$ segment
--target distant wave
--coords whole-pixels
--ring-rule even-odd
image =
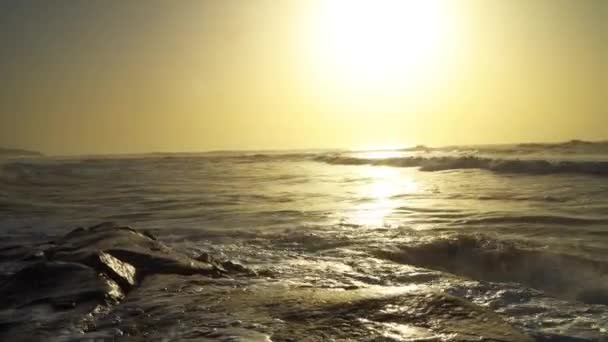
[[[573,140],[568,141],[560,143],[524,143],[516,145],[521,148],[533,148],[552,149],[581,148],[605,149],[608,148],[608,141],[595,141]]]
[[[375,165],[399,167],[419,167],[421,171],[437,171],[467,169],[480,169],[503,173],[544,174],[550,174],[569,173],[608,176],[608,161],[560,161],[536,160],[508,159],[497,159],[473,156],[454,156],[426,157],[416,156],[380,159],[366,158],[362,158],[340,155],[317,156],[316,160],[330,164],[347,165]]]
[[[186,168],[191,169],[195,167],[202,170],[207,169],[209,164],[228,162],[236,164],[245,164],[263,162],[303,161],[312,159],[319,154],[311,153],[247,153],[243,154],[218,155],[214,154],[186,154],[109,156],[94,156],[83,159],[70,158],[62,159],[20,160],[10,161],[0,164],[0,183],[5,182],[12,184],[35,185],[40,185],[44,183],[54,184],[73,183],[78,181],[94,179],[98,181],[102,179],[112,179],[118,175],[122,177],[131,178],[136,174],[144,173],[151,170],[166,169],[175,169],[180,170]]]
[[[0,147],[0,157],[39,157],[43,156],[43,154],[39,152],[35,151],[31,151],[22,149],[10,148],[4,148]]]
[[[426,151],[430,151],[437,150],[437,148],[434,148],[423,145],[416,145],[416,146],[399,149],[399,151],[407,152]]]
[[[237,155],[229,157],[220,157],[221,159],[225,159],[229,158],[233,161],[242,163],[259,162],[282,161],[298,161],[311,159],[317,156],[319,154],[315,152],[305,152],[301,153],[265,153],[245,154]]]
[[[454,222],[454,224],[461,225],[484,225],[507,224],[545,224],[556,225],[579,226],[602,225],[608,224],[608,220],[602,219],[581,218],[577,217],[540,215],[526,215],[524,216],[506,216],[486,217],[462,220]]]
[[[548,251],[539,247],[519,245],[513,242],[501,241],[482,235],[469,235],[461,234],[447,238],[441,238],[417,244],[402,246],[395,249],[381,250],[376,253],[379,257],[398,262],[447,272],[481,281],[504,282],[515,282],[529,286],[563,298],[573,299],[592,304],[608,304],[608,264],[599,261]]]
[[[439,147],[430,147],[423,145],[419,145],[402,149],[399,151],[408,152],[474,152],[498,154],[514,154],[523,155],[548,152],[566,154],[608,154],[608,141],[597,141],[569,140],[571,141],[556,143],[526,143],[498,145],[455,145]]]

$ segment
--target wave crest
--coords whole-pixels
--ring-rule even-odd
[[[419,167],[421,171],[439,171],[465,169],[479,169],[502,173],[547,174],[564,174],[562,173],[608,176],[608,161],[559,161],[537,160],[507,159],[496,159],[473,156],[454,156],[426,157],[416,156],[380,159],[351,157],[351,156],[336,155],[318,156],[316,160],[330,164],[347,165],[368,165],[402,167]]]
[[[591,304],[608,304],[608,264],[598,261],[570,255],[554,253],[537,247],[519,245],[513,242],[496,240],[482,235],[466,235],[462,234],[409,246],[402,246],[396,249],[377,251],[378,256],[393,261],[447,272],[481,281],[504,282],[515,282],[541,290],[553,295],[576,300]]]

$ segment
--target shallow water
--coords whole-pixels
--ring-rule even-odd
[[[276,153],[225,153],[19,159],[3,160],[0,165],[0,228],[6,244],[47,240],[76,228],[110,220],[150,230],[175,248],[194,256],[204,252],[239,261],[268,276],[267,282],[323,289],[361,289],[386,292],[414,286],[436,289],[490,308],[509,322],[535,336],[600,340],[608,335],[608,149],[605,143],[572,143],[556,145],[526,145],[430,149],[422,147],[403,151]],[[168,305],[153,312],[156,336],[185,338],[201,327],[196,309],[183,310],[183,306],[196,299],[196,279],[159,278],[147,288],[148,296],[134,297],[110,315],[98,318],[98,328],[88,332],[89,336],[109,336],[120,330],[122,334],[138,321],[125,313],[130,309]],[[224,326],[216,326],[213,339],[270,340],[280,323],[242,314],[238,324],[226,321]],[[395,323],[379,323],[360,316],[361,329],[378,330],[389,340],[412,340],[413,336],[450,340],[449,336],[437,336]],[[18,266],[0,262],[3,276],[15,272]],[[156,293],[154,289],[182,288],[191,290]],[[121,321],[111,325],[111,316]]]

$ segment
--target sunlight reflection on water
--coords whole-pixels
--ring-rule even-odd
[[[389,215],[399,206],[399,202],[392,198],[398,195],[418,193],[420,190],[418,183],[411,177],[403,173],[400,169],[389,167],[368,166],[361,169],[361,175],[370,179],[368,184],[361,188],[361,196],[367,199],[366,201],[355,208],[351,221],[355,224],[369,226],[383,226],[385,223],[385,218]]]

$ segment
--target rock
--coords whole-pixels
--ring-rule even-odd
[[[40,262],[20,271],[5,281],[0,287],[0,307],[7,308],[18,308],[43,302],[49,303],[55,307],[63,309],[67,306],[75,306],[81,303],[92,301],[99,303],[116,303],[125,296],[119,285],[110,279],[98,275],[97,271],[90,267],[79,263],[63,262]]]
[[[132,286],[139,280],[149,274],[167,274],[221,276],[226,272],[213,263],[199,261],[178,253],[154,238],[150,233],[142,233],[128,226],[121,226],[110,222],[106,222],[83,230],[78,229],[68,234],[49,253],[51,259],[65,261],[78,262],[92,266],[102,272],[110,273],[113,279],[117,276],[117,281],[128,286]]]
[[[84,252],[67,253],[63,252],[56,253],[53,255],[54,260],[59,260],[80,263],[88,266],[106,275],[120,285],[123,290],[128,291],[137,284],[138,275],[137,270],[134,266],[128,263],[114,257],[110,254],[103,251],[82,251]]]
[[[56,341],[59,331],[76,333],[81,330],[79,326],[82,321],[99,307],[115,304],[122,300],[125,294],[117,283],[88,266],[79,263],[61,262],[51,262],[43,261],[25,268],[3,282],[0,286],[0,341]]]
[[[199,274],[202,275],[218,277],[224,274],[223,270],[212,264],[197,261],[184,256],[169,255],[144,252],[132,249],[108,249],[108,253],[135,266],[142,275],[155,274],[168,274],[191,275]]]
[[[77,325],[101,306],[110,306],[119,302],[131,291],[137,288],[145,277],[156,274],[179,275],[201,275],[211,277],[221,277],[229,273],[242,273],[246,268],[232,265],[228,271],[210,257],[208,262],[193,259],[170,248],[158,240],[148,231],[141,232],[128,226],[121,226],[111,222],[105,222],[88,228],[77,228],[54,242],[33,246],[10,246],[0,247],[0,261],[11,261],[16,267],[11,275],[0,277],[0,339],[21,340],[17,336],[24,337],[24,341],[37,340],[48,340],[51,336],[42,335],[34,337],[30,336],[31,330],[40,334],[57,331],[57,327],[75,331],[86,329]]]
[[[249,275],[256,275],[256,273],[252,270],[248,268],[241,264],[229,260],[221,263],[221,265],[226,271],[231,272]]]
[[[205,253],[201,253],[199,256],[195,257],[195,261],[196,260],[207,263],[212,263],[216,262],[208,253],[204,252]]]
[[[157,240],[157,238],[148,230],[143,230],[142,233],[143,234],[153,240]]]

